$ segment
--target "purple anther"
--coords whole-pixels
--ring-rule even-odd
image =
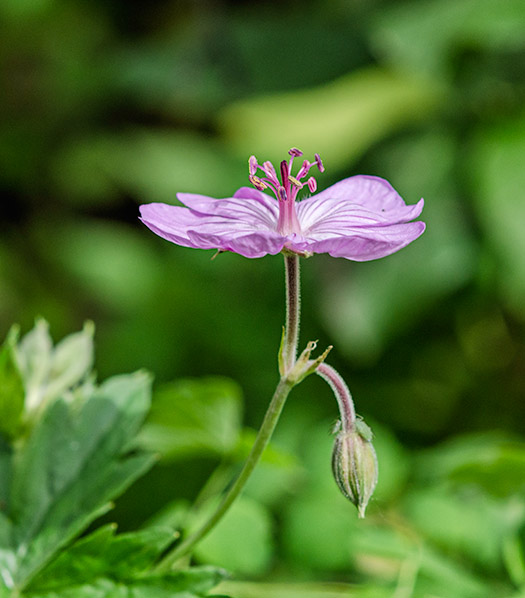
[[[285,188],[289,188],[289,183],[288,179],[289,175],[289,169],[288,162],[286,161],[281,161],[280,166],[280,171],[282,183]]]
[[[291,148],[288,152],[290,156],[295,157],[299,157],[303,155],[303,152],[300,150],[296,148]]]
[[[320,172],[323,173],[325,169],[319,154],[316,153],[315,156],[315,161]]]
[[[317,187],[317,183],[314,177],[310,177],[307,182],[308,183],[308,187],[311,193],[313,193],[316,191]]]
[[[286,191],[284,187],[283,186],[279,186],[277,189],[277,195],[279,200],[282,201],[286,201]]]
[[[249,180],[254,187],[261,191],[266,190],[267,186],[260,178],[254,175],[249,175]]]
[[[258,167],[258,163],[256,158],[253,154],[249,159],[249,174],[252,176],[256,174]]]

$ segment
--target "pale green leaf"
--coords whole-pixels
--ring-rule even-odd
[[[441,93],[431,82],[375,68],[360,70],[317,88],[290,92],[247,100],[229,106],[220,114],[219,122],[225,138],[238,154],[245,157],[254,154],[262,161],[273,160],[278,164],[289,147],[298,147],[312,160],[315,152],[320,154],[327,169],[336,170],[345,167],[357,159],[375,142],[392,132],[408,124],[427,118],[441,101]]]

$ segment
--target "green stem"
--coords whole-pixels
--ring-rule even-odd
[[[299,258],[296,254],[284,255],[285,263],[286,285],[286,321],[284,341],[283,356],[284,369],[285,373],[289,372],[295,365],[297,354],[300,314],[300,269]]]
[[[289,380],[285,372],[281,378],[277,386],[251,451],[239,475],[209,519],[198,529],[179,544],[158,564],[156,570],[160,573],[169,571],[176,562],[191,552],[195,545],[210,532],[223,516],[241,492],[260,459],[274,431],[287,398],[295,383]],[[286,275],[286,296],[287,300],[284,355],[287,373],[292,368],[296,360],[299,323],[299,266],[298,257],[285,255]]]

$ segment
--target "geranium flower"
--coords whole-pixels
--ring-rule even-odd
[[[140,206],[141,220],[156,234],[181,246],[234,252],[249,258],[256,258],[285,251],[307,256],[317,253],[323,253],[356,261],[366,261],[380,258],[396,252],[418,238],[426,228],[422,221],[412,222],[423,210],[423,198],[416,205],[406,205],[404,201],[386,180],[374,176],[360,175],[347,178],[310,197],[296,202],[299,191],[306,185],[311,194],[315,193],[317,185],[315,178],[308,175],[312,167],[325,171],[320,158],[316,153],[313,163],[304,159],[295,177],[292,173],[293,160],[303,154],[294,148],[289,151],[290,159],[280,163],[279,176],[270,161],[259,165],[254,155],[249,160],[249,179],[254,188],[242,187],[234,193],[233,197],[218,199],[196,194],[178,193],[177,197],[186,207],[155,203]],[[275,197],[265,194],[264,190],[270,190]]]

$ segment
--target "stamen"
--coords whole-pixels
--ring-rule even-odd
[[[284,187],[283,186],[279,186],[277,189],[277,195],[279,200],[282,201],[286,201],[286,191]]]
[[[288,179],[289,175],[289,170],[288,163],[285,161],[281,161],[280,166],[280,170],[282,183],[285,188],[289,188],[289,183]]]
[[[322,173],[323,173],[325,169],[319,154],[316,153],[315,156],[315,161],[318,167],[318,170]]]
[[[290,156],[295,157],[299,157],[303,155],[303,152],[300,150],[296,148],[291,148],[288,152]]]
[[[297,175],[297,179],[299,179],[299,180],[305,176],[309,171],[309,170],[312,165],[306,160],[304,160],[302,166],[298,172]]]
[[[249,159],[249,173],[252,177],[257,172],[258,166],[257,160],[255,156],[253,154]]]
[[[254,175],[250,175],[249,178],[250,181],[254,187],[261,191],[266,190],[267,186],[260,178]]]
[[[263,164],[263,169],[266,174],[272,183],[276,185],[279,185],[279,181],[274,167],[272,163],[269,161],[265,161]]]
[[[314,177],[310,177],[307,182],[308,183],[308,187],[311,193],[313,193],[316,191],[317,187],[317,183]]]
[[[289,174],[288,178],[291,183],[300,189],[303,187],[303,183],[302,183],[296,178],[290,175]]]

